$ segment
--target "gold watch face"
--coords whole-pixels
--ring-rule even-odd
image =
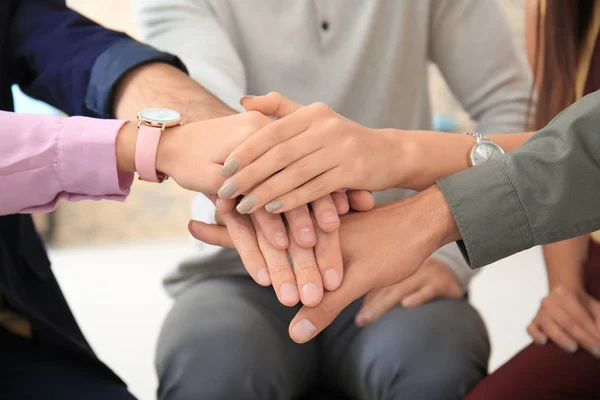
[[[138,112],[138,121],[145,123],[155,126],[170,126],[175,125],[180,123],[182,118],[180,114],[176,111],[170,109],[162,108],[147,108]]]

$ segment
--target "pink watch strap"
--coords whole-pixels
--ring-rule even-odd
[[[161,128],[149,127],[151,126],[140,125],[139,127],[135,155],[135,166],[140,179],[146,181],[158,183],[163,181],[165,177],[163,174],[160,178],[157,174],[156,163],[157,150],[162,132]]]

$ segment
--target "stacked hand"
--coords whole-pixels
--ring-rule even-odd
[[[303,343],[311,339],[328,326],[345,307],[358,298],[374,290],[401,282],[416,272],[430,255],[441,246],[455,239],[456,226],[449,210],[438,206],[446,203],[438,188],[434,187],[410,198],[365,212],[349,214],[343,217],[340,229],[340,241],[344,264],[344,280],[338,289],[324,293],[322,300],[314,307],[304,306],[290,324],[290,334],[292,339],[299,343]],[[226,228],[192,221],[189,229],[197,239],[214,244],[232,247],[233,242]],[[414,226],[436,227],[435,231],[430,232],[426,229],[415,231]],[[437,214],[432,214],[432,210],[444,210]]]
[[[527,329],[528,333],[538,345],[545,345],[550,339],[558,346],[570,353],[576,352],[580,346],[596,357],[600,358],[600,301],[590,296],[582,289],[574,289],[560,286],[553,289],[547,297],[543,299],[540,309]]]

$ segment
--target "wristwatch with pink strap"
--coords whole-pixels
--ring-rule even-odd
[[[162,108],[149,108],[139,111],[137,115],[138,123],[138,134],[135,155],[135,164],[139,179],[150,182],[161,183],[169,177],[156,169],[156,157],[160,138],[166,128],[177,126],[182,124],[182,118],[180,114],[173,110]]]

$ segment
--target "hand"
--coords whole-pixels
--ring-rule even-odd
[[[394,162],[400,155],[398,147],[398,135],[385,131],[378,131],[367,128],[348,120],[320,102],[304,108],[274,92],[266,96],[244,99],[242,104],[249,109],[258,110],[266,115],[273,115],[281,119],[264,128],[233,151],[223,167],[224,176],[231,176],[225,183],[237,188],[237,192],[225,191],[225,195],[219,194],[222,198],[231,198],[247,192],[245,199],[254,206],[237,211],[250,213],[263,206],[270,212],[284,212],[302,205],[342,188],[381,190],[393,187],[396,182]]]
[[[272,122],[271,119],[257,112],[248,112],[210,120],[206,120],[168,129],[161,138],[157,153],[157,169],[170,176],[183,188],[207,194],[215,194],[224,181],[221,175],[222,164],[233,149],[244,141],[261,128]]]
[[[586,349],[594,356],[600,358],[600,301],[590,296],[582,290],[576,290],[566,287],[558,286],[543,300],[539,310],[526,331],[538,345],[545,345],[549,339],[569,353],[575,353],[580,346]]]
[[[451,298],[458,299],[462,297],[464,291],[461,283],[457,277],[445,263],[430,256],[416,273],[404,281],[394,285],[369,293],[366,297],[361,308],[356,317],[356,324],[363,327],[375,321],[399,304],[406,308],[413,308],[438,298]]]
[[[315,249],[303,249],[296,245],[295,241],[291,242],[289,249],[295,267],[292,271],[285,251],[275,248],[265,240],[265,225],[267,230],[273,229],[273,222],[268,219],[275,218],[281,220],[281,216],[269,214],[262,210],[257,211],[251,218],[231,211],[233,205],[229,202],[217,201],[217,221],[228,228],[194,221],[189,224],[190,231],[197,239],[208,243],[225,247],[236,247],[247,270],[257,283],[266,286],[272,283],[282,304],[290,306],[297,304],[299,292],[303,303],[307,305],[315,305],[322,300],[323,288],[334,291],[340,285],[343,274],[341,255],[339,246],[338,225],[333,227],[329,224],[325,229],[316,229],[317,243]],[[344,193],[336,193],[334,197],[335,208],[340,212],[347,212],[350,204],[359,209],[373,208],[373,198],[369,193],[349,192],[349,197]],[[327,198],[320,200],[321,204],[313,203],[313,211],[317,219],[330,200]],[[266,218],[261,226],[258,222],[260,214],[265,214]],[[285,213],[288,220],[298,216],[293,213]],[[317,222],[317,226],[323,225]]]
[[[351,214],[342,218],[340,233],[340,241],[344,258],[344,280],[337,290],[325,293],[321,302],[315,307],[303,307],[290,324],[290,335],[295,342],[302,343],[307,342],[328,326],[347,305],[369,292],[398,283],[409,277],[418,270],[432,253],[442,246],[460,238],[458,228],[439,188],[435,186],[412,197],[380,207],[368,212]]]

